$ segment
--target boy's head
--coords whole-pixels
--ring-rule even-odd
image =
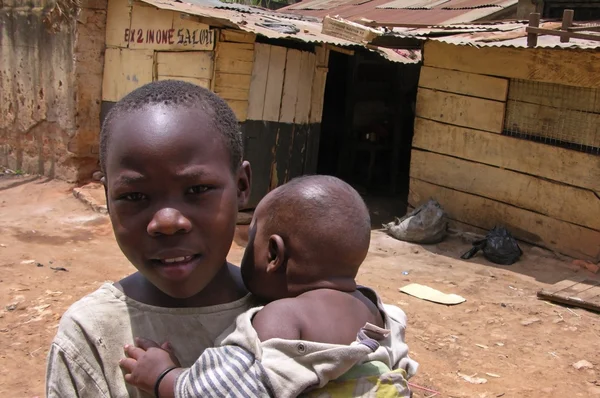
[[[367,254],[370,242],[370,219],[368,209],[359,194],[349,185],[337,178],[329,176],[309,176],[295,179],[269,193],[257,206],[250,229],[249,242],[242,263],[242,274],[246,285],[252,293],[269,300],[291,297],[316,288],[328,288],[351,291],[355,289],[355,277]]]
[[[188,83],[173,80],[150,83],[128,94],[111,109],[102,127],[100,156],[109,211],[117,241],[124,254],[149,281],[169,296],[177,298],[189,298],[199,293],[218,294],[219,288],[216,276],[222,274],[235,229],[237,210],[246,203],[249,194],[251,174],[249,164],[241,161],[242,153],[241,133],[233,112],[225,102],[207,89]]]

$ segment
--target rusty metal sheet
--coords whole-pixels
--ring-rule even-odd
[[[395,0],[388,3],[378,6],[376,8],[391,9],[428,9],[439,8],[446,3],[447,3],[451,0]]]

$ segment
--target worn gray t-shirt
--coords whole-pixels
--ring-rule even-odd
[[[48,356],[46,383],[47,397],[107,397],[118,398],[122,397],[145,398],[152,396],[126,384],[118,363],[124,356],[123,345],[134,343],[134,337],[143,337],[159,342],[169,341],[174,348],[174,352],[183,367],[190,367],[206,349],[214,346],[215,339],[235,321],[236,317],[250,308],[253,304],[250,295],[233,302],[216,306],[195,308],[164,308],[147,305],[133,300],[111,284],[105,284],[101,287],[73,304],[62,317]]]

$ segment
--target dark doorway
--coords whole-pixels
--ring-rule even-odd
[[[393,63],[369,51],[356,51],[352,56],[331,51],[325,94],[317,171],[321,174],[328,174],[340,177],[355,187],[363,196],[370,208],[374,226],[380,226],[381,222],[404,214],[407,206],[411,144],[413,133],[414,109],[420,65]]]

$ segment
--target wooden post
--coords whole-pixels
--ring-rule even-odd
[[[568,31],[568,30],[571,26],[573,22],[574,14],[574,10],[570,10],[568,9],[563,11],[562,30],[566,32]],[[570,39],[568,35],[565,35],[560,38],[561,43],[565,43],[569,42]]]
[[[540,13],[531,13],[529,19],[529,27],[539,28],[540,17]],[[528,33],[527,36],[527,46],[530,47],[535,47],[537,46],[538,34],[536,33]]]

